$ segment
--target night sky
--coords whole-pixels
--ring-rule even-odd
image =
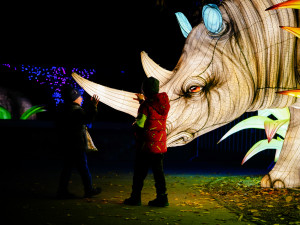
[[[130,1],[109,1],[109,3],[80,4],[74,3],[70,5],[63,4],[40,5],[27,4],[14,6],[6,6],[7,13],[1,16],[3,21],[1,28],[2,32],[1,61],[11,63],[31,63],[64,65],[69,64],[91,65],[96,66],[99,72],[103,70],[113,71],[116,67],[127,68],[140,67],[140,51],[145,50],[160,63],[167,67],[173,67],[180,55],[184,42],[174,14],[177,10],[173,5],[159,6],[156,2],[150,0],[143,3],[137,3]],[[139,73],[141,68],[135,68]]]
[[[201,19],[199,13],[202,1],[194,1],[149,0],[147,1],[104,1],[92,3],[73,2],[69,5],[60,3],[42,4],[24,3],[16,5],[8,3],[4,6],[5,13],[1,15],[2,44],[0,51],[0,63],[44,65],[72,67],[95,68],[97,72],[91,79],[98,83],[115,88],[139,93],[142,81],[146,77],[142,67],[140,56],[140,51],[146,51],[153,60],[164,68],[172,70],[179,60],[185,41],[176,19],[175,12],[181,11],[185,14],[193,26],[197,25]],[[113,117],[124,116],[103,105],[103,118],[107,113]]]

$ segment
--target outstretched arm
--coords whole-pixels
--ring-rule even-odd
[[[93,95],[93,97],[91,97],[91,102],[87,103],[84,108],[85,109],[79,109],[75,114],[75,118],[81,122],[79,123],[85,124],[90,123],[94,121],[98,111],[97,108],[98,104],[100,100],[98,96],[97,95]]]
[[[138,97],[136,98],[132,98],[135,100],[139,101],[140,104],[142,104],[145,100],[146,99],[144,95],[142,94],[134,94]]]

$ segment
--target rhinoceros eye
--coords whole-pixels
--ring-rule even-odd
[[[200,92],[201,91],[201,87],[199,86],[193,86],[189,88],[189,92],[194,93]]]

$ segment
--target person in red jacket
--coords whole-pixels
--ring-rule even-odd
[[[143,82],[142,89],[143,94],[137,94],[137,99],[140,103],[140,106],[138,110],[138,115],[134,124],[137,148],[135,161],[133,181],[131,197],[125,200],[123,204],[130,205],[141,205],[141,193],[144,181],[147,175],[149,167],[152,168],[155,184],[157,196],[155,200],[149,201],[148,205],[163,207],[169,205],[166,190],[166,185],[163,167],[163,161],[164,155],[167,151],[167,147],[166,142],[167,138],[166,131],[166,122],[170,106],[168,95],[164,92],[159,94],[159,81],[151,76]]]

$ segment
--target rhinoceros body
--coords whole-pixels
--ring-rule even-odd
[[[300,49],[295,36],[283,30],[279,26],[297,27],[300,21],[293,9],[283,9],[276,11],[265,11],[265,9],[280,2],[276,0],[224,0],[219,8],[223,18],[222,30],[217,33],[211,33],[203,22],[192,29],[187,38],[179,61],[173,71],[165,70],[152,61],[145,52],[141,53],[143,66],[147,76],[153,76],[160,80],[160,90],[168,94],[171,106],[167,122],[168,146],[172,147],[186,144],[199,136],[226,124],[237,118],[246,112],[272,108],[290,107],[291,121],[286,136],[281,155],[272,171],[264,177],[261,183],[262,187],[300,187],[300,128],[300,117],[299,100],[294,97],[276,94],[279,91],[290,90],[299,88],[297,73],[299,66],[299,57]],[[78,83],[91,95],[98,94],[103,102],[119,110],[135,116],[137,112],[138,103],[132,100],[134,93],[122,92],[96,84],[74,75]]]

